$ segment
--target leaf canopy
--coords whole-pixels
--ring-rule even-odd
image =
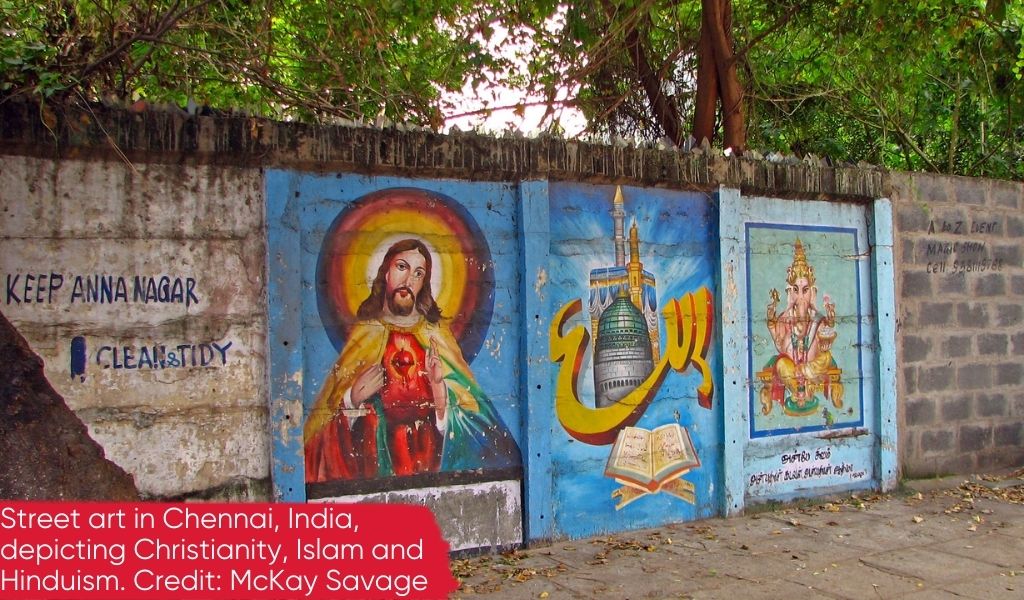
[[[568,3],[545,0],[435,0],[423,3],[389,0],[154,0],[145,4],[119,0],[0,0],[0,92],[5,96],[32,94],[49,103],[107,100],[194,103],[270,117],[308,121],[381,118],[439,128],[458,109],[451,96],[463,90],[504,86],[515,96],[496,100],[522,113],[526,96],[579,109],[588,121],[591,135],[656,140],[665,135],[664,114],[657,116],[638,72],[636,51],[650,65],[683,130],[689,131],[695,102],[702,16],[700,0],[597,0]],[[1019,0],[912,0],[896,3],[872,0],[721,0],[727,3],[734,59],[743,88],[749,147],[906,169],[1024,179],[1024,4]],[[559,129],[553,109],[547,126]]]

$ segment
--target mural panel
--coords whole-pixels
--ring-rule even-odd
[[[742,469],[726,468],[728,512],[740,510],[746,500],[787,499],[874,486],[879,472],[878,351],[870,269],[873,250],[868,246],[867,207],[855,204],[728,196],[720,203],[723,246],[723,285],[731,291],[726,301],[731,317],[723,326],[725,338],[742,342],[730,345],[726,378],[731,390],[724,426],[727,436],[742,444],[742,456],[731,456],[729,466],[742,464]]]
[[[511,320],[516,308],[514,261],[500,259],[505,255],[515,256],[514,217],[494,214],[514,206],[507,185],[427,182],[427,187],[392,186],[389,180],[341,177],[341,181],[310,177],[298,179],[294,196],[312,195],[320,201],[294,201],[302,239],[301,269],[302,377],[304,479],[308,499],[518,478],[521,470],[518,442],[517,385],[513,373],[517,334]],[[287,297],[276,308],[272,297],[270,310],[287,310]],[[481,213],[488,228],[485,236]]]
[[[552,430],[553,496],[558,532],[573,536],[715,515],[719,501],[716,495],[721,448],[714,383],[720,367],[712,345],[714,334],[714,257],[717,244],[713,206],[707,195],[625,187],[554,184],[550,190],[551,253],[549,259],[553,314],[550,336],[551,361],[555,364],[555,412],[558,422]]]

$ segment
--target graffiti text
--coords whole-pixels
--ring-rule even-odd
[[[4,300],[7,305],[34,304],[51,304],[62,300],[72,304],[159,303],[184,304],[187,308],[201,301],[197,293],[197,280],[191,277],[153,276],[120,276],[101,274],[78,275],[49,272],[45,273],[6,274]]]

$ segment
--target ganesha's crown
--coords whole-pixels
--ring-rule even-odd
[[[798,237],[794,246],[794,257],[791,265],[787,270],[787,284],[794,285],[797,280],[801,278],[805,278],[809,285],[814,285],[815,281],[814,269],[807,262],[803,246]]]

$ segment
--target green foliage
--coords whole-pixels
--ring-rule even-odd
[[[1024,179],[1024,88],[1021,81],[1022,28],[1024,16],[1020,2],[989,8],[975,0],[922,0],[906,3],[845,1],[816,4],[801,12],[776,35],[764,39],[746,56],[751,115],[751,146],[827,156],[846,161],[866,161],[895,168]]]
[[[204,104],[278,118],[308,120],[378,117],[437,127],[457,108],[445,102],[445,91],[502,85],[582,110],[594,134],[656,140],[664,134],[637,73],[636,43],[655,73],[686,131],[694,105],[702,2],[695,0],[603,0],[563,3],[553,0],[345,0],[152,0],[146,4],[119,0],[0,0],[0,95],[32,94],[50,103],[107,99]],[[733,0],[732,30],[740,77],[745,88],[749,148],[817,155],[848,162],[866,161],[895,168],[1024,179],[1024,3],[1020,0]]]
[[[441,91],[460,89],[468,76],[481,70],[501,68],[502,59],[485,51],[478,32],[488,19],[467,0],[438,0],[429,4],[388,0],[153,0],[145,4],[119,0],[0,0],[0,55],[4,59],[0,81],[4,93],[33,93],[45,98],[94,100],[113,96],[124,101],[139,99],[183,105],[190,100],[201,104],[247,110],[260,115],[311,120],[327,117],[355,118],[385,116],[391,119],[436,125],[442,122],[438,104]]]

